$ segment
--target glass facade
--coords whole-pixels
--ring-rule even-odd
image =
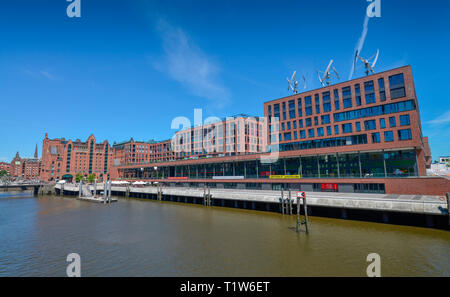
[[[158,176],[166,178],[169,177],[188,177],[192,179],[213,179],[213,177],[228,176],[226,177],[235,176],[254,179],[263,179],[268,178],[272,175],[301,175],[301,178],[375,178],[394,177],[417,176],[418,172],[416,161],[416,152],[413,150],[362,153],[340,153],[311,156],[307,156],[291,157],[280,159],[273,163],[266,164],[256,160],[233,162],[223,162],[203,164],[169,166],[165,167],[163,166],[158,168],[159,173],[157,176],[152,167],[144,169],[150,173],[145,175],[149,178]],[[133,171],[139,178],[142,174],[140,168],[126,170]]]
[[[350,120],[358,119],[383,115],[406,111],[414,110],[416,108],[412,100],[405,101],[396,103],[388,104],[366,108],[350,111],[338,113],[334,114],[334,121],[336,122]]]

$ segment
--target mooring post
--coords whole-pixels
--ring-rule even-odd
[[[203,191],[204,189],[203,194],[203,203],[205,207],[206,205],[206,196],[205,198],[206,194],[206,187],[204,187]]]
[[[284,200],[284,193],[282,188],[281,191],[281,212],[284,216],[285,211]]]
[[[111,198],[112,192],[111,194],[112,190],[112,182],[110,179],[108,185],[109,190],[108,193],[108,198],[110,204],[111,202]]]
[[[97,183],[97,179],[95,179],[94,182],[94,195],[93,193],[94,199],[96,197]]]
[[[305,215],[305,223],[306,233],[309,233],[309,229],[308,214],[307,208],[306,197],[304,197],[303,200],[303,204]]]
[[[300,218],[300,199],[301,198],[297,197],[297,219],[296,230],[297,234],[299,232]]]
[[[79,186],[79,198],[81,198],[82,194],[82,182],[80,179]]]
[[[61,187],[60,196],[63,196],[64,190],[64,184],[61,184]]]
[[[209,205],[207,206],[211,206],[212,204],[211,197],[212,195],[211,194],[210,187],[208,187],[208,203]]]
[[[293,203],[291,195],[291,190],[289,190],[289,212],[291,216],[293,213]]]
[[[107,198],[107,181],[104,181],[104,185],[103,189],[104,187],[103,193],[103,197],[106,202]]]
[[[448,225],[450,228],[450,195],[447,191],[446,195],[447,201],[447,205]]]

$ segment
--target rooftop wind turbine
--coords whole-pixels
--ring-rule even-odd
[[[317,71],[320,83],[321,83],[324,88],[326,82],[327,86],[330,85],[330,80],[332,76],[338,79],[340,79],[339,75],[337,71],[333,66],[332,68],[333,60],[330,60],[330,61],[325,71],[324,71],[322,76],[320,75],[321,71]],[[330,71],[333,70],[333,73]]]
[[[298,92],[298,82],[295,77],[296,71],[294,71],[292,75],[291,79],[287,78],[288,84],[288,90],[292,90],[294,94],[297,94]]]
[[[375,54],[371,57],[369,59],[365,59],[360,56],[358,51],[356,51],[355,57],[355,61],[358,57],[361,60],[365,67],[366,71],[365,70],[366,75],[369,75],[370,73],[374,74],[375,72],[373,68],[374,68],[379,56],[379,50],[377,50],[376,54]],[[370,62],[373,58],[373,62],[371,64]]]

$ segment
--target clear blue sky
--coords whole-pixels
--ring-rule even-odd
[[[1,0],[0,5],[0,160],[10,161],[17,150],[24,156],[32,156],[37,143],[40,149],[46,131],[51,138],[62,137],[85,140],[92,132],[99,140],[122,141],[131,138],[142,140],[170,138],[174,130],[169,129],[172,119],[178,116],[193,118],[193,108],[203,108],[203,117],[212,116],[223,117],[240,113],[263,116],[263,102],[288,95],[286,77],[294,71],[307,77],[308,89],[319,87],[316,71],[325,67],[332,57],[344,81],[348,78],[355,47],[361,34],[367,5],[366,0],[266,1],[203,1],[187,0],[179,1],[81,0],[81,18],[67,18],[66,8],[69,3],[64,0]],[[370,18],[362,55],[369,56],[381,49],[376,71],[410,64],[413,70],[420,107],[424,135],[429,136],[434,160],[440,155],[450,155],[450,61],[450,1],[381,0],[381,18]],[[360,68],[353,77],[364,75]]]

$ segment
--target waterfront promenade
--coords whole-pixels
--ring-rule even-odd
[[[444,216],[448,214],[446,197],[439,196],[417,195],[370,194],[360,193],[306,192],[307,202],[309,206],[327,207],[341,209],[352,209],[367,210],[387,212],[398,212],[419,214]],[[112,191],[113,195],[141,198],[157,199],[158,191],[162,192],[162,200],[166,200],[178,202],[186,202],[185,198],[189,198],[192,203],[204,203],[202,202],[205,192],[211,194],[214,206],[225,206],[232,202],[240,203],[241,208],[256,209],[256,204],[268,206],[280,203],[281,191],[229,189],[219,189],[211,188],[207,190],[203,188],[173,187],[164,187],[160,188],[153,186],[142,187],[124,186],[113,186]],[[73,195],[78,194],[78,186],[71,184],[64,184],[64,193]],[[291,196],[294,206],[296,203],[296,192],[291,190]],[[284,190],[283,194],[285,199],[289,197],[289,192]],[[59,184],[54,187],[60,192],[62,185]],[[98,184],[96,189],[103,189],[102,184]]]

